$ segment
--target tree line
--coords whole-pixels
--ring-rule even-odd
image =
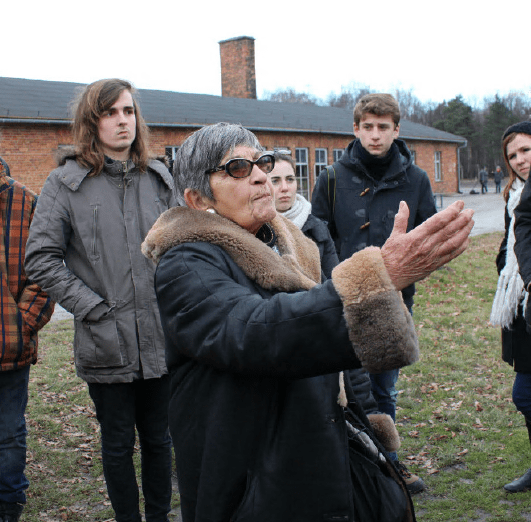
[[[400,106],[402,118],[460,136],[467,140],[467,146],[461,153],[462,177],[467,178],[475,178],[484,166],[492,173],[498,165],[505,171],[505,167],[501,150],[501,138],[506,128],[514,123],[531,118],[531,91],[515,91],[504,95],[496,94],[472,105],[459,95],[449,101],[438,102],[422,102],[411,90],[395,89],[392,93],[396,98]],[[296,91],[290,88],[270,92],[266,91],[262,99],[271,101],[299,103],[350,109],[352,110],[359,99],[369,93],[378,92],[365,85],[353,84],[338,93],[332,93],[324,100],[307,93]]]

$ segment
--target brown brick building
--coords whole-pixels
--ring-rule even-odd
[[[289,103],[280,103],[257,100],[254,70],[254,38],[242,37],[220,42],[223,96],[217,96],[150,90],[138,90],[138,96],[143,115],[150,128],[152,149],[157,154],[166,154],[170,157],[189,134],[204,125],[222,121],[242,124],[254,132],[264,147],[289,149],[296,160],[300,189],[309,198],[319,171],[338,157],[353,138],[353,116],[351,110]],[[0,78],[0,155],[9,165],[12,176],[32,189],[39,192],[49,172],[55,167],[54,154],[59,147],[71,144],[69,105],[82,85],[73,83],[7,78]],[[458,166],[460,149],[467,144],[464,138],[428,127],[402,120],[399,135],[414,153],[416,163],[428,173],[435,193],[453,194],[459,190]]]

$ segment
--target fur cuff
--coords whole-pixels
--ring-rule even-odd
[[[370,414],[367,416],[373,431],[379,441],[388,452],[396,452],[400,447],[400,441],[398,433],[392,418],[387,414],[380,413],[378,414]]]
[[[388,275],[379,248],[369,247],[357,253],[337,266],[332,273],[332,281],[343,303],[344,315],[349,333],[349,337],[357,357],[365,369],[370,373],[378,373],[412,364],[419,359],[418,341],[412,317],[403,302],[401,293],[396,290]]]

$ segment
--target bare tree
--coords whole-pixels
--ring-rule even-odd
[[[323,105],[322,101],[316,97],[310,94],[296,91],[292,88],[287,88],[285,89],[279,89],[273,92],[265,91],[262,99],[268,101],[287,103],[298,103],[310,105]]]
[[[328,106],[340,108],[353,109],[359,99],[365,95],[375,91],[371,90],[369,86],[355,82],[351,82],[348,86],[342,86],[339,94],[331,92],[327,98],[326,103]]]

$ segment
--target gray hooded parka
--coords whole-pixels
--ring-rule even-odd
[[[37,283],[56,301],[75,316],[74,356],[78,376],[90,383],[111,383],[130,382],[138,378],[157,378],[167,373],[164,357],[164,340],[153,285],[154,265],[141,254],[140,244],[160,214],[176,204],[172,177],[163,163],[153,160],[145,173],[140,172],[131,161],[125,162],[107,160],[102,173],[89,177],[90,169],[81,166],[70,156],[64,158],[47,179],[39,198],[26,249],[26,270],[30,278]],[[88,313],[103,302],[109,308],[103,317],[96,321],[87,320]]]

